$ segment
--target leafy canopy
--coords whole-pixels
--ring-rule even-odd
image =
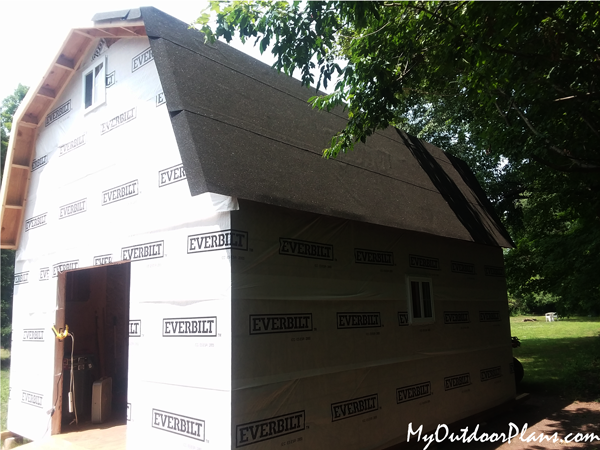
[[[313,106],[328,110],[339,105],[348,111],[347,127],[335,135],[323,155],[329,158],[352,149],[356,142],[364,142],[374,131],[393,125],[435,144],[466,161],[474,171],[514,239],[516,248],[506,252],[507,279],[511,293],[534,303],[540,298],[560,298],[559,311],[600,312],[600,163],[600,30],[600,2],[395,2],[301,2],[236,1],[211,3],[210,9],[217,15],[214,30],[207,26],[211,15],[206,11],[197,21],[209,42],[221,38],[230,41],[236,33],[242,41],[253,40],[263,52],[269,48],[276,58],[275,68],[291,75],[297,70],[304,85],[333,86],[333,93],[311,98]]]
[[[20,103],[25,96],[29,88],[20,84],[18,86],[12,94],[3,99],[0,105],[0,132],[1,164],[0,181],[4,174],[4,167],[9,140],[10,133],[12,126],[13,117]]]

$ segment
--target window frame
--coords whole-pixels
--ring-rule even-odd
[[[102,105],[106,103],[106,86],[107,60],[106,56],[101,56],[93,60],[95,61],[82,71],[82,101],[84,114],[86,114]],[[91,84],[91,104],[86,107],[86,102],[88,90],[88,85],[87,81],[88,75],[92,75]],[[97,71],[96,69],[102,65],[101,69]]]
[[[406,276],[407,294],[407,302],[409,317],[409,324],[427,324],[435,322],[435,315],[433,283],[431,278],[427,277],[411,276]],[[429,291],[431,311],[431,317],[415,317],[413,306],[412,286],[412,282],[419,282],[419,304],[421,311],[425,310],[423,295],[422,283],[427,283],[429,286]]]

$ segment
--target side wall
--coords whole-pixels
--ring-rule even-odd
[[[86,62],[56,103],[39,132],[22,237],[16,263],[11,376],[8,427],[13,432],[36,440],[50,434],[53,409],[56,405],[54,363],[55,340],[51,327],[56,323],[58,274],[63,271],[131,260],[128,415],[128,439],[132,448],[194,447],[210,440],[219,449],[230,445],[230,265],[227,248],[221,252],[197,252],[188,245],[199,234],[230,229],[230,210],[238,208],[235,199],[209,194],[191,198],[148,39],[117,40],[110,48],[101,44],[85,58]],[[84,115],[83,110],[83,72],[106,58],[106,103]],[[174,429],[174,418],[184,416],[195,422],[186,429]],[[211,325],[199,331],[192,322]],[[75,354],[79,351],[76,335]]]
[[[232,447],[273,449],[294,443],[294,449],[379,449],[405,440],[409,422],[416,430],[422,423],[425,432],[443,422],[447,424],[512,399],[515,394],[506,293],[501,249],[492,247],[301,212],[240,200],[240,210],[232,213],[232,228],[247,237],[247,247],[232,251],[233,394]],[[409,309],[407,275],[431,280],[434,303],[434,322],[420,325],[407,323]]]

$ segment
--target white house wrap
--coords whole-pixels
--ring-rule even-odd
[[[51,327],[68,327],[73,335],[81,421],[89,414],[87,383],[102,376],[113,377],[113,418],[127,423],[128,448],[263,449],[382,449],[406,440],[408,422],[431,429],[509,402],[515,395],[502,250],[512,244],[465,164],[428,144],[392,129],[377,133],[353,153],[328,162],[319,156],[331,135],[345,125],[341,112],[315,112],[305,101],[312,93],[295,81],[222,44],[207,46],[199,32],[151,7],[97,16],[94,27],[71,33],[54,63],[72,70],[58,81],[51,69],[38,87],[32,88],[16,116],[2,192],[3,247],[17,248],[8,428],[33,440],[69,429],[70,416],[65,404],[72,340],[57,341]]]

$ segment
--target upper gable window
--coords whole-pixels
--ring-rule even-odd
[[[88,112],[105,103],[106,97],[106,57],[100,57],[95,63],[83,72],[83,84],[84,112]]]

